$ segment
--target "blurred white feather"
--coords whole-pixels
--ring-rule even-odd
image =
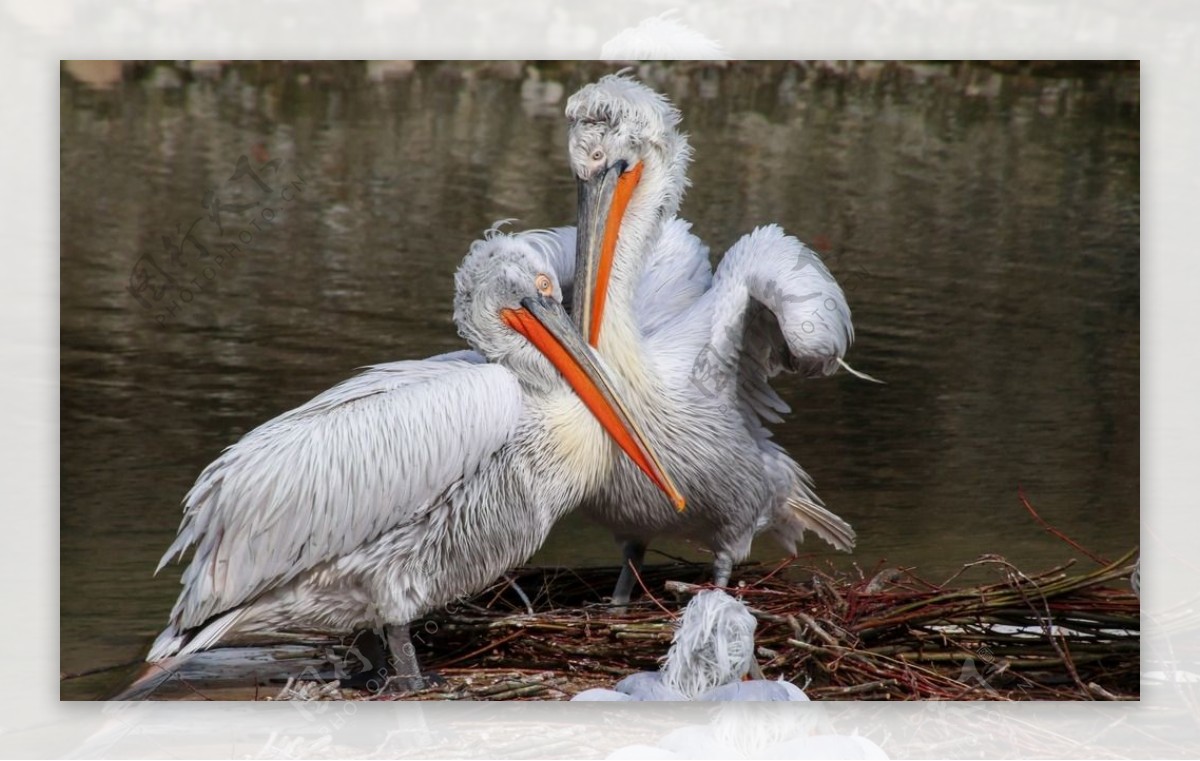
[[[659,15],[647,18],[635,26],[621,31],[602,45],[600,59],[611,61],[659,60],[725,60],[729,57],[720,44],[677,19],[677,9],[671,9]]]

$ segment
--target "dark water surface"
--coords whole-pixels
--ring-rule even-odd
[[[242,64],[196,75],[172,66],[137,68],[107,89],[88,88],[63,72],[61,99],[61,667],[68,672],[137,658],[163,624],[177,591],[178,567],[150,576],[179,524],[179,502],[204,465],[245,432],[373,362],[417,358],[462,347],[451,322],[452,273],[472,240],[496,219],[516,217],[524,228],[574,222],[574,183],[565,163],[564,97],[606,67],[419,64],[409,72],[403,66]],[[984,553],[999,553],[1031,571],[1071,558],[1070,549],[1038,529],[1017,501],[1021,485],[1045,518],[1094,551],[1116,556],[1139,540],[1139,104],[1137,72],[1000,73],[978,66],[852,67],[845,73],[781,63],[724,68],[654,67],[643,72],[681,108],[696,154],[683,214],[717,253],[758,224],[774,221],[820,250],[846,289],[858,333],[850,362],[888,383],[877,387],[842,374],[820,382],[776,381],[794,412],[776,435],[811,473],[829,506],[852,523],[861,537],[852,557],[809,542],[810,560],[871,569],[884,560],[937,580]],[[573,516],[558,526],[536,562],[580,565],[617,563],[610,536]],[[146,309],[127,291],[134,266],[145,253],[191,288],[172,316],[148,293]],[[162,238],[178,240],[190,229],[209,257],[187,242],[173,265]],[[97,697],[97,680],[64,682],[63,697]],[[762,539],[755,557],[777,560],[777,547]],[[704,555],[684,544],[668,550],[701,560]],[[220,206],[223,237],[209,210]]]

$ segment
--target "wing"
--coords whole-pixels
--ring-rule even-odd
[[[812,378],[836,372],[854,336],[850,313],[842,290],[816,254],[772,224],[741,238],[722,259],[714,275],[711,289],[682,322],[702,332],[696,338],[704,344],[692,370],[694,382],[713,393],[727,394],[743,410],[753,427],[761,421],[778,422],[789,409],[768,384],[770,379],[784,369]],[[679,330],[673,341],[683,343],[687,334]]]
[[[170,617],[180,631],[199,625],[318,564],[347,553],[437,501],[446,490],[473,473],[512,436],[521,414],[522,398],[517,378],[501,366],[483,363],[472,352],[457,352],[427,360],[376,365],[251,431],[204,470],[184,500],[184,518],[178,535],[158,567],[195,545],[195,554],[182,579],[184,589]]]
[[[853,340],[853,325],[844,293],[817,254],[773,224],[756,230],[740,239],[724,257],[714,277],[713,291],[718,294],[714,308],[712,344],[717,353],[732,363],[746,362],[752,372],[770,377],[785,369],[810,378],[834,374]]]
[[[813,489],[811,479],[786,451],[774,442],[764,423],[781,421],[790,408],[769,385],[770,378],[785,370],[816,378],[836,372],[853,339],[853,325],[843,291],[816,254],[774,224],[757,229],[737,242],[728,252],[715,273],[712,291],[710,344],[713,356],[706,368],[715,377],[729,380],[708,385],[728,389],[762,452],[766,471],[785,500],[771,520],[776,537],[792,552],[806,530],[812,530],[837,549],[850,550],[855,544],[855,532],[846,522],[825,508]]]
[[[713,279],[708,247],[696,236],[691,233],[691,224],[678,218],[673,218],[665,224],[659,242],[648,256],[635,296],[635,305],[639,326],[643,335],[651,335],[678,318],[710,288]]]

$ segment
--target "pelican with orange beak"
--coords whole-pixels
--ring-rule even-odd
[[[748,556],[755,534],[769,531],[789,553],[810,529],[837,549],[851,550],[856,535],[849,525],[824,507],[804,470],[772,438],[765,425],[789,410],[767,382],[784,369],[810,378],[836,373],[854,336],[850,315],[842,289],[816,254],[772,224],[740,238],[712,273],[706,248],[676,216],[686,187],[691,148],[678,127],[680,115],[666,98],[628,76],[610,75],[581,89],[568,100],[569,160],[578,184],[578,223],[572,311],[580,330],[621,380],[626,403],[689,501],[686,514],[657,510],[655,497],[631,467],[619,462],[600,490],[584,500],[583,511],[611,529],[623,547],[625,565],[612,599],[618,605],[627,602],[648,542],[659,535],[699,540],[714,553],[714,581],[726,586],[734,563]]]
[[[552,525],[604,482],[618,460],[627,459],[658,494],[657,508],[669,514],[683,509],[685,501],[619,394],[616,383],[578,334],[562,303],[561,266],[569,261],[549,233],[502,234],[494,230],[473,245],[457,273],[454,317],[461,334],[474,349],[421,360],[377,365],[251,431],[205,468],[185,499],[183,525],[159,566],[195,547],[167,627],[156,640],[147,659],[169,669],[172,662],[220,643],[290,632],[346,634],[365,628],[385,633],[394,666],[393,689],[416,689],[423,683],[408,632],[409,622],[458,598],[479,591],[511,567],[528,559],[543,543]]]

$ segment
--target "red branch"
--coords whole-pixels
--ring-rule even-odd
[[[1018,486],[1018,497],[1025,508],[1040,526],[1050,533],[1102,566],[1107,566],[1111,564],[1108,560],[1088,550],[1043,519],[1036,511],[1024,493],[1023,488]]]
[[[636,566],[632,560],[628,560],[629,566],[633,572],[637,581],[646,595],[665,613],[673,619],[679,617],[674,613],[664,606],[660,600],[652,594],[644,582]]]

